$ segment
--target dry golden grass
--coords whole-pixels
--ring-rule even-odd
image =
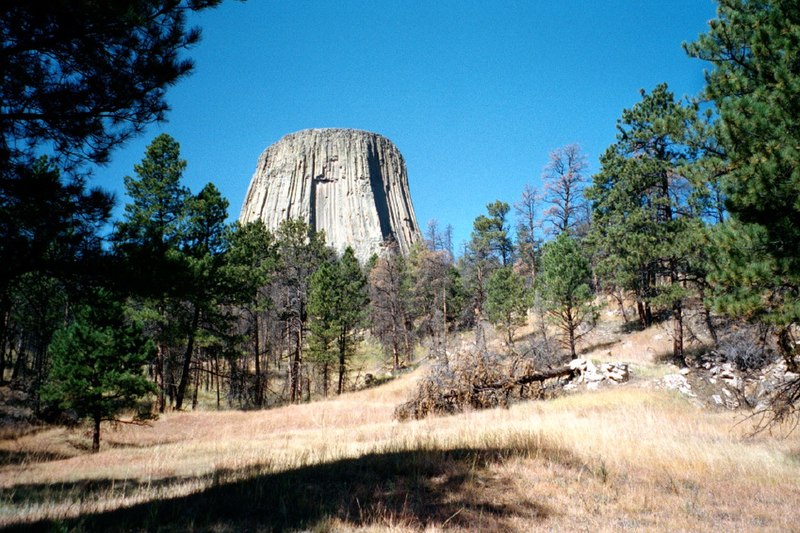
[[[391,420],[394,407],[404,401],[423,369],[382,386],[317,403],[263,411],[171,413],[150,425],[106,428],[101,453],[92,456],[78,447],[88,440],[82,432],[52,429],[0,442],[0,449],[10,459],[0,470],[0,525],[39,528],[56,525],[79,530],[276,530],[395,531],[447,529],[517,531],[786,531],[796,529],[800,515],[800,435],[746,437],[750,425],[739,413],[703,411],[673,393],[630,384],[594,392],[569,395],[551,401],[522,403],[505,410],[492,410],[404,423]],[[632,345],[658,342],[658,330],[628,339]],[[652,368],[652,356],[640,356],[639,365]]]

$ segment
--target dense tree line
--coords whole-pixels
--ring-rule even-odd
[[[704,93],[695,100],[676,98],[665,83],[641,92],[641,100],[622,112],[615,141],[601,157],[599,171],[587,177],[587,159],[577,144],[554,149],[542,174],[542,192],[527,185],[516,204],[495,200],[474,221],[472,234],[459,257],[454,256],[451,228],[429,222],[424,239],[405,257],[388,241],[384,253],[360,265],[351,250],[334,251],[304,221],[290,220],[271,232],[260,222],[244,225],[227,223],[227,201],[211,182],[195,194],[181,183],[187,166],[177,141],[165,134],[155,138],[125,184],[129,200],[121,220],[111,221],[112,197],[87,185],[86,166],[108,160],[111,149],[165,113],[164,90],[191,70],[179,52],[197,41],[198,32],[185,26],[185,11],[213,7],[218,1],[154,2],[69,3],[11,2],[0,19],[5,37],[0,55],[3,77],[0,118],[0,378],[30,389],[42,408],[56,405],[93,419],[99,444],[99,424],[151,393],[155,412],[196,406],[202,401],[221,407],[259,407],[320,397],[351,388],[363,337],[375,338],[385,363],[396,370],[412,362],[421,343],[446,366],[455,331],[474,329],[478,345],[485,344],[484,329],[489,322],[497,328],[509,354],[543,353],[520,345],[517,331],[533,314],[540,329],[532,333],[561,357],[575,357],[603,299],[617,302],[623,320],[644,329],[656,322],[670,323],[675,361],[685,362],[694,317],[700,317],[712,345],[720,341],[719,316],[759,323],[770,331],[787,369],[798,372],[800,307],[800,99],[800,10],[783,0],[722,0],[708,32],[685,47],[689,55],[710,62]],[[773,408],[778,420],[797,413],[800,385],[796,379],[776,392]]]

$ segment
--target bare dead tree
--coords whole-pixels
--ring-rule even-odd
[[[526,287],[530,288],[536,277],[536,261],[541,241],[537,237],[538,222],[537,217],[537,211],[541,198],[537,190],[527,183],[523,190],[520,200],[514,205],[517,222],[517,254],[520,271],[526,282]]]
[[[555,234],[559,234],[567,231],[574,232],[584,223],[586,216],[586,202],[583,195],[586,182],[585,171],[587,167],[587,160],[578,144],[570,144],[550,152],[549,162],[545,168],[542,177],[544,188],[543,202],[548,206],[544,213],[545,222],[550,226],[548,230]]]

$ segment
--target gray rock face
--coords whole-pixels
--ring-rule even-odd
[[[420,236],[410,196],[403,157],[392,142],[377,134],[353,129],[309,129],[287,135],[264,151],[260,157],[240,214],[240,222],[246,223],[260,218],[274,231],[284,220],[301,218],[316,230],[325,232],[327,243],[341,253],[347,245],[352,246],[359,260],[366,261],[373,253],[379,253],[387,239],[395,240],[404,255]]]

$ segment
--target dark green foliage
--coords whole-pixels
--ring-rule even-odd
[[[74,410],[79,416],[90,418],[94,424],[93,451],[99,450],[101,420],[114,420],[121,411],[135,406],[137,400],[155,389],[143,374],[143,366],[150,356],[155,346],[144,337],[140,326],[125,320],[122,306],[106,294],[98,294],[95,306],[83,306],[77,310],[71,324],[57,332],[50,346],[52,369],[49,380],[42,392],[42,399],[57,403],[61,408]]]
[[[726,162],[723,186],[727,199],[726,206],[738,222],[719,230],[715,240],[720,248],[712,278],[719,286],[720,297],[716,301],[720,309],[732,315],[764,320],[778,326],[784,336],[791,336],[792,326],[800,322],[800,157],[800,13],[796,2],[777,0],[722,0],[709,32],[685,47],[690,55],[711,62],[713,67],[707,74],[706,96],[714,102],[719,116],[719,140]],[[785,355],[798,353],[795,347]]]
[[[190,197],[187,206],[186,228],[182,240],[182,250],[188,270],[178,295],[184,297],[183,309],[186,343],[180,377],[175,398],[175,409],[181,409],[188,385],[197,336],[202,326],[207,337],[229,330],[226,324],[229,318],[224,305],[234,303],[236,290],[227,278],[225,256],[228,246],[228,227],[226,223],[228,202],[210,182],[195,196]],[[214,342],[210,337],[205,342]]]
[[[226,259],[230,231],[226,222],[228,203],[213,184],[208,184],[195,196],[181,182],[187,162],[180,157],[180,146],[171,136],[162,133],[148,146],[142,162],[134,167],[136,177],[126,177],[125,185],[132,202],[126,205],[124,220],[118,224],[115,239],[116,248],[127,271],[127,290],[135,296],[135,306],[159,346],[155,369],[156,380],[160,386],[159,409],[164,411],[168,396],[178,410],[182,408],[190,377],[191,365],[197,346],[197,335],[202,333],[205,345],[222,343],[231,318],[223,304],[233,304],[241,291]]]
[[[117,224],[114,238],[116,251],[125,270],[126,289],[135,296],[133,306],[146,325],[146,329],[158,346],[157,357],[153,364],[155,381],[159,388],[158,409],[163,413],[167,404],[167,397],[174,400],[178,376],[177,345],[184,338],[187,318],[183,302],[187,286],[192,286],[188,258],[182,251],[184,234],[186,230],[190,192],[180,183],[187,164],[180,156],[180,147],[177,141],[167,134],[157,136],[148,146],[143,160],[134,167],[135,177],[125,176],[126,190],[132,201],[125,206],[124,220]]]
[[[509,232],[507,217],[510,208],[508,204],[499,200],[486,205],[488,216],[480,215],[474,220],[471,249],[481,259],[490,259],[499,260],[502,266],[508,265],[512,261],[513,247]]]
[[[579,242],[567,233],[563,233],[545,245],[542,258],[542,265],[537,283],[544,307],[562,333],[561,338],[562,344],[573,359],[577,355],[576,344],[587,331],[587,327],[593,326],[596,316],[596,311],[591,302],[593,297],[590,287],[591,272],[587,257]]]
[[[460,266],[464,274],[465,281],[472,295],[472,301],[468,311],[473,315],[467,322],[480,321],[483,314],[486,298],[486,284],[491,273],[497,268],[511,264],[513,260],[513,244],[509,235],[507,215],[510,208],[508,204],[499,200],[486,205],[488,216],[480,215],[474,220],[471,240],[464,255],[461,259]]]
[[[6,287],[15,278],[28,272],[43,272],[73,279],[80,277],[82,271],[90,267],[88,261],[96,259],[101,253],[101,240],[98,232],[109,219],[113,202],[110,196],[96,189],[87,190],[83,179],[77,178],[65,181],[52,161],[44,157],[37,160],[23,177],[0,176],[0,274],[0,288]]]
[[[335,302],[339,292],[338,268],[336,263],[325,262],[311,275],[309,299],[308,304],[310,318],[309,323],[309,346],[310,356],[314,363],[321,368],[323,391],[323,395],[327,397],[331,371],[337,360],[337,348],[336,343],[339,333],[336,314],[339,302]]]
[[[328,364],[338,359],[338,379],[337,394],[343,393],[347,362],[355,346],[356,336],[360,328],[364,326],[369,303],[366,277],[360,267],[352,249],[348,246],[341,258],[333,262],[323,263],[310,278],[310,289],[308,299],[309,327],[312,335],[310,340],[313,353],[317,362],[323,367],[323,385],[327,395]]]
[[[113,202],[111,196],[98,190],[87,191],[80,175],[86,163],[107,163],[111,150],[153,122],[163,119],[168,108],[164,98],[166,89],[191,71],[192,64],[180,53],[199,40],[199,30],[187,27],[187,14],[217,5],[220,0],[125,0],[102,2],[91,0],[7,0],[0,11],[0,71],[3,79],[0,90],[0,265],[0,382],[14,326],[10,314],[20,315],[13,302],[20,299],[15,288],[21,278],[41,277],[45,284],[55,280],[73,299],[87,292],[87,287],[101,285],[128,288],[130,279],[116,280],[121,264],[112,265],[101,247],[102,231],[109,218]],[[18,368],[25,368],[26,351],[18,351]],[[57,168],[70,173],[74,178],[63,182]],[[19,331],[20,336],[40,335],[35,331]]]
[[[609,148],[601,158],[602,166],[587,194],[593,204],[593,222],[590,237],[597,259],[597,272],[606,284],[631,291],[635,294],[641,323],[646,327],[652,323],[651,305],[671,307],[675,323],[674,346],[675,357],[681,359],[683,354],[682,306],[685,296],[684,283],[689,277],[693,246],[701,232],[702,225],[692,182],[687,176],[693,174],[693,165],[701,156],[704,130],[698,119],[696,107],[679,103],[663,83],[649,93],[642,92],[643,100],[624,112],[618,126],[617,142]]]
[[[279,319],[286,334],[286,341],[289,346],[290,358],[290,370],[289,401],[293,403],[301,400],[302,386],[301,380],[304,360],[305,336],[308,320],[308,304],[310,277],[323,262],[333,260],[333,251],[325,245],[324,233],[313,232],[308,224],[300,220],[290,219],[281,224],[277,231],[278,253],[278,271],[280,275],[276,283],[276,297],[275,302]]]
[[[91,0],[6,0],[0,13],[0,72],[4,73],[0,99],[0,173],[4,176],[24,170],[39,150],[51,150],[66,162],[82,161],[107,162],[112,148],[140,131],[146,124],[163,119],[168,107],[164,98],[166,89],[190,72],[193,64],[179,53],[198,41],[200,34],[197,28],[186,28],[187,13],[218,5],[220,0],[122,0],[103,2]]]
[[[489,321],[505,330],[506,341],[509,346],[513,345],[514,339],[514,331],[520,326],[525,324],[527,310],[529,306],[529,295],[525,288],[523,278],[514,272],[511,267],[501,267],[492,273],[487,283],[487,293],[486,310]]]
[[[225,276],[231,286],[240,314],[240,322],[243,326],[243,334],[248,339],[254,363],[253,400],[257,407],[263,406],[265,399],[264,394],[268,377],[266,367],[269,360],[268,356],[274,343],[267,333],[270,322],[277,322],[274,312],[275,308],[269,289],[278,275],[277,268],[277,245],[274,235],[268,231],[262,220],[258,220],[244,225],[236,224],[230,232],[229,238],[230,246],[226,255]]]
[[[125,176],[125,189],[132,202],[126,204],[124,220],[117,224],[115,235],[116,250],[125,258],[125,265],[130,268],[130,277],[134,292],[150,295],[158,299],[175,288],[186,276],[186,265],[180,251],[187,221],[190,193],[181,183],[187,163],[180,156],[180,147],[177,141],[167,134],[161,134],[148,145],[143,160],[134,167],[135,177]]]
[[[13,376],[19,378],[27,374],[31,362],[37,382],[46,366],[44,359],[50,333],[58,327],[56,322],[43,320],[44,309],[64,303],[61,299],[68,294],[78,296],[89,286],[104,282],[109,276],[108,259],[102,248],[101,229],[109,219],[112,203],[111,197],[97,190],[86,190],[83,179],[77,178],[65,181],[51,161],[41,157],[21,176],[0,176],[0,381],[4,380],[7,352],[15,337],[25,337],[22,350],[18,352]],[[44,285],[52,299],[34,297]],[[30,305],[34,300],[42,304]]]
[[[275,235],[268,230],[261,219],[244,225],[237,223],[230,228],[229,245],[227,260],[229,272],[228,276],[236,281],[234,285],[241,291],[238,297],[239,301],[249,303],[259,297],[259,289],[267,285],[275,275],[277,264],[277,245]]]

